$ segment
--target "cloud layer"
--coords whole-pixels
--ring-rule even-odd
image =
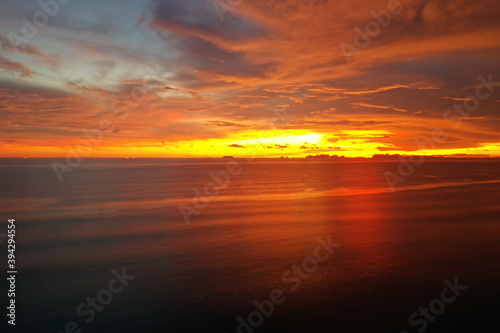
[[[500,120],[498,113],[500,70],[500,8],[494,0],[471,1],[405,0],[395,6],[393,1],[274,0],[96,1],[72,2],[62,7],[33,38],[22,34],[34,14],[44,10],[35,3],[5,2],[0,15],[0,145],[4,148],[1,156],[17,156],[33,150],[33,155],[64,156],[68,148],[85,139],[82,131],[100,131],[100,122],[105,121],[115,124],[95,154],[99,156],[121,156],[136,152],[145,156],[207,156],[220,154],[249,154],[252,148],[261,156],[288,155],[303,156],[312,152],[365,156],[377,153],[415,153],[421,150],[416,141],[431,137],[433,129],[442,128],[449,138],[435,146],[435,153],[483,153],[498,155]],[[492,75],[491,94],[471,113],[453,111],[472,101],[479,78]],[[17,44],[14,34],[28,39],[28,43]],[[298,142],[307,135],[315,138],[316,142]],[[454,118],[442,119],[451,108]]]

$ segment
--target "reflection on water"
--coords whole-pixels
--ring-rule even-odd
[[[295,292],[287,292],[287,299],[255,332],[397,332],[410,329],[407,316],[439,295],[445,278],[457,277],[471,287],[436,320],[425,332],[470,332],[488,328],[496,310],[499,291],[496,285],[500,255],[499,195],[500,171],[498,163],[425,163],[393,194],[387,186],[382,173],[396,169],[397,163],[359,163],[240,161],[243,173],[231,177],[230,183],[186,224],[178,209],[179,203],[192,204],[195,188],[202,189],[211,179],[208,173],[224,170],[225,164],[219,160],[148,160],[124,161],[118,160],[89,160],[59,184],[47,160],[2,160],[0,167],[2,174],[1,210],[5,216],[14,215],[18,221],[17,239],[20,270],[18,299],[20,331],[62,331],[66,321],[74,320],[86,332],[236,332],[237,318],[256,310],[253,301],[268,299],[273,288],[286,288],[281,279],[282,273],[312,254],[318,237],[328,236],[341,245]],[[89,326],[75,312],[76,305],[106,286],[113,268],[118,270],[124,266],[137,277]]]

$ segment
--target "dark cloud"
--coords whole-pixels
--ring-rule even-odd
[[[41,51],[36,47],[29,43],[23,44],[16,43],[0,34],[0,39],[1,49],[3,53],[8,54],[14,54],[18,53],[32,56],[36,56],[41,58],[45,58],[46,54]]]
[[[209,121],[208,124],[212,125],[210,126],[223,127],[242,128],[248,128],[248,126],[246,125],[232,122],[224,121]]]
[[[31,78],[35,73],[35,72],[23,64],[21,63],[12,61],[1,55],[0,56],[0,70],[11,74],[15,76],[17,75],[18,76],[26,79],[27,78]]]
[[[264,34],[264,28],[255,22],[236,15],[225,15],[223,22],[218,15],[213,2],[209,0],[189,0],[181,1],[159,0],[153,0],[150,7],[152,19],[150,25],[154,28],[172,32],[177,35],[183,37],[194,36],[206,39],[214,39],[223,38],[231,40],[238,40],[251,38],[255,38]]]

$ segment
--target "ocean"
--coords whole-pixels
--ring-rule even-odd
[[[397,172],[398,162],[338,162],[298,159],[130,159],[86,159],[60,182],[51,165],[55,161],[65,164],[65,159],[0,159],[0,192],[2,267],[7,267],[7,219],[16,219],[16,326],[8,329],[13,332],[221,332],[357,332],[486,332],[498,327],[500,258],[500,162],[426,162],[392,192],[383,176],[386,171]],[[3,310],[8,306],[7,297],[2,297]],[[4,282],[2,294],[6,294],[9,285]]]

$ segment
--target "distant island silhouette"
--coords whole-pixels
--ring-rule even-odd
[[[464,160],[487,161],[498,161],[499,158],[488,155],[477,154],[477,155],[458,154],[450,155],[435,155],[430,156],[424,155],[408,155],[392,154],[394,155],[386,154],[376,154],[371,157],[349,157],[334,155],[322,154],[317,155],[309,155],[304,158],[314,160],[347,161],[357,161],[355,160],[364,161],[370,160],[373,161],[399,161],[404,160],[410,157],[416,159],[420,159],[422,158],[428,161],[457,161]]]

